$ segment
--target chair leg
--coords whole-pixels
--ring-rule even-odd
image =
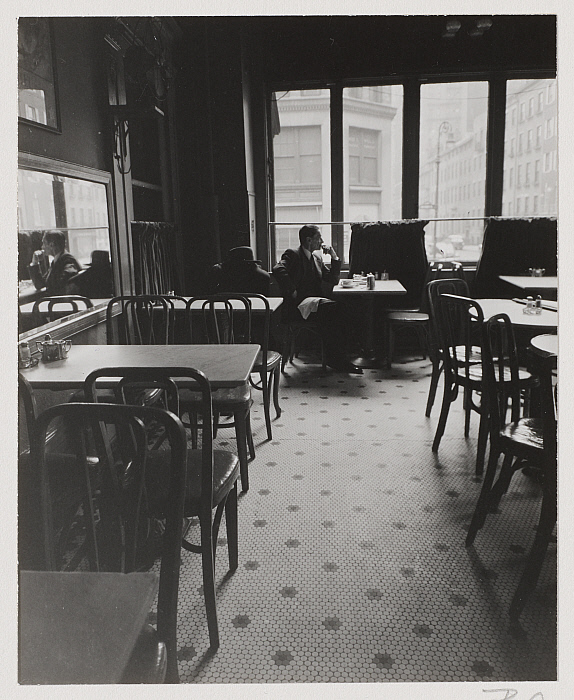
[[[444,433],[450,407],[453,400],[453,392],[456,388],[449,385],[448,380],[445,373],[445,384],[442,403],[441,410],[433,442],[432,449],[433,452],[437,452],[440,444],[441,439]]]
[[[486,447],[488,440],[488,434],[489,420],[483,407],[480,416],[480,418],[477,445],[477,455],[475,469],[476,476],[482,476],[484,470],[484,466]]]
[[[425,412],[425,416],[429,419],[436,396],[436,391],[438,387],[438,380],[440,379],[440,375],[442,371],[442,366],[440,361],[438,358],[434,358],[432,364],[432,371],[429,390],[429,394],[427,400],[427,404]]]
[[[261,384],[263,396],[264,410],[265,420],[268,440],[272,440],[272,433],[270,411],[270,385],[272,374],[263,373],[263,372],[260,374],[261,378]]]
[[[520,459],[513,459],[512,455],[505,455],[498,478],[491,489],[489,501],[489,512],[493,513],[497,511],[499,505],[502,497],[507,491],[514,474],[524,462]]]
[[[512,600],[509,612],[510,617],[512,621],[517,621],[523,609],[528,598],[533,591],[538,580],[550,539],[552,535],[557,518],[556,494],[551,490],[546,490],[543,497],[538,528],[534,541],[528,556],[527,562]]]
[[[391,366],[394,357],[395,332],[392,323],[387,323],[388,328],[387,335],[388,340],[387,345],[387,353],[386,353],[388,365]]]
[[[248,410],[246,416],[246,429],[247,443],[249,455],[249,460],[254,460],[256,455],[255,454],[255,449],[252,432],[250,416],[250,410]]]
[[[225,517],[228,546],[229,570],[232,572],[236,571],[238,564],[238,517],[237,494],[237,481],[228,495],[225,505]]]
[[[427,335],[426,326],[415,325],[417,335],[418,335],[420,345],[421,345],[422,358],[420,359],[424,360],[426,359],[428,342],[427,344]]]
[[[276,418],[280,418],[282,411],[279,402],[279,391],[280,373],[280,369],[278,365],[273,372],[273,400],[276,413]],[[325,361],[324,357],[324,353],[322,353],[322,362],[324,366]]]
[[[286,363],[289,358],[290,344],[290,338],[287,334],[283,342],[282,352],[281,365],[281,372],[284,372]]]
[[[472,390],[465,386],[463,396],[463,401],[465,416],[464,434],[465,438],[469,438],[470,426],[470,418],[472,410]]]
[[[474,542],[478,530],[482,528],[489,510],[492,487],[496,473],[500,452],[493,449],[492,444],[485,476],[483,481],[482,488],[470,524],[465,543],[467,547],[471,546]]]
[[[243,409],[234,411],[234,418],[238,457],[239,457],[242,491],[247,492],[249,487],[248,476],[247,434],[247,418],[249,409]]]
[[[201,537],[203,584],[204,595],[210,642],[210,649],[217,649],[219,646],[219,636],[216,604],[215,583],[211,517],[201,522]]]

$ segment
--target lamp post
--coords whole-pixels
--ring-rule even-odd
[[[435,163],[436,163],[436,176],[435,199],[435,219],[439,219],[439,179],[440,157],[441,135],[442,133],[446,133],[452,135],[452,126],[449,121],[444,121],[439,125],[437,137],[437,151]],[[433,256],[437,256],[437,235],[438,221],[435,221],[433,241]]]

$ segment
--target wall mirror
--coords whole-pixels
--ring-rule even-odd
[[[20,333],[42,324],[42,317],[33,311],[34,302],[45,295],[45,290],[34,285],[29,268],[34,252],[42,248],[44,232],[58,230],[64,233],[66,240],[66,250],[72,254],[82,268],[81,272],[71,280],[68,288],[61,294],[77,294],[88,297],[96,305],[100,300],[112,297],[114,293],[114,253],[112,249],[110,233],[110,177],[108,173],[35,156],[21,154],[19,159],[18,178],[18,264]],[[47,267],[53,261],[49,258],[45,262]],[[61,316],[68,315],[62,309]]]

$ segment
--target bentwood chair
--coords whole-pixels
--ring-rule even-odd
[[[443,293],[469,297],[469,289],[465,280],[461,276],[451,278],[442,278],[429,281],[425,292],[427,296],[427,306],[429,314],[429,356],[432,363],[432,371],[431,380],[425,413],[426,417],[430,417],[435,398],[439,380],[444,368],[444,359],[441,345],[439,341],[438,310],[438,297]],[[470,362],[475,365],[480,363],[480,343],[471,347]],[[464,361],[464,350],[461,346],[458,353],[461,361]]]
[[[248,297],[244,295],[222,293],[205,297],[197,297],[189,299],[187,305],[187,312],[189,323],[189,335],[191,343],[224,344],[252,343],[252,306]],[[242,492],[247,492],[249,488],[248,469],[248,448],[251,459],[255,458],[255,450],[251,431],[250,412],[252,401],[249,381],[239,387],[215,389],[212,394],[214,433],[215,437],[219,428],[234,428],[241,471]],[[181,415],[188,413],[193,438],[195,433],[196,417],[201,414],[201,401],[196,392],[185,389],[180,392],[180,407]],[[230,421],[221,421],[228,417]]]
[[[19,373],[18,381],[19,415],[18,496],[18,556],[20,568],[26,570],[43,569],[45,560],[42,539],[40,535],[39,509],[40,497],[40,475],[36,456],[38,451],[37,408],[34,392],[28,381]],[[83,499],[83,493],[73,457],[67,448],[66,432],[61,425],[59,430],[51,430],[45,441],[49,447],[49,458],[47,464],[51,480],[56,486],[53,507],[53,517],[58,530],[63,533],[71,529]],[[58,552],[63,561],[63,547]],[[94,460],[92,466],[98,461]]]
[[[198,517],[200,525],[200,545],[191,542],[179,532],[181,546],[189,551],[201,554],[205,603],[211,649],[219,647],[219,635],[215,591],[214,565],[220,523],[224,512],[228,544],[229,570],[234,573],[238,565],[237,490],[239,474],[239,460],[233,452],[213,448],[212,391],[209,382],[203,373],[193,369],[153,367],[149,368],[102,368],[91,373],[85,380],[85,391],[90,400],[98,401],[98,384],[104,378],[119,378],[115,391],[118,402],[125,399],[135,389],[160,387],[167,404],[175,415],[181,411],[180,396],[190,389],[182,388],[183,383],[193,385],[193,391],[199,396],[196,407],[203,417],[200,433],[200,449],[188,449],[186,440],[185,453],[187,462],[185,484],[181,486],[184,497],[182,518]],[[148,440],[150,448],[146,454],[148,480],[146,484],[145,498],[149,515],[161,522],[169,512],[171,485],[166,479],[166,462],[169,458],[169,451],[161,439],[163,435],[156,425],[154,416],[150,413],[153,423],[142,416],[145,426],[149,427]]]
[[[457,396],[459,387],[464,390],[465,416],[465,437],[469,436],[470,418],[471,411],[477,412],[480,417],[478,436],[476,467],[476,476],[482,476],[488,435],[488,406],[482,401],[483,381],[482,363],[475,363],[476,354],[475,342],[483,343],[482,327],[484,323],[483,313],[479,303],[468,298],[450,294],[441,294],[438,299],[439,336],[443,352],[445,390],[439,419],[432,447],[433,452],[437,452],[445,428],[450,406]],[[538,379],[525,369],[518,368],[518,380],[521,391],[528,396],[531,389],[538,386]],[[510,374],[501,374],[498,378],[499,382],[504,383],[510,381]],[[480,397],[478,403],[474,399],[475,394]]]
[[[58,486],[54,484],[46,438],[55,425],[64,424],[68,429],[68,446],[75,469],[76,478],[82,482],[83,497],[74,536],[69,542],[70,551],[66,553],[66,560],[74,560],[74,551],[82,541],[86,547],[77,569],[102,572],[113,571],[128,573],[140,569],[142,550],[145,545],[146,524],[151,515],[160,514],[165,525],[161,544],[161,561],[157,615],[157,633],[149,624],[144,627],[123,676],[123,683],[178,682],[177,653],[177,605],[184,505],[187,496],[186,479],[190,469],[186,452],[186,432],[177,416],[160,408],[90,403],[68,403],[47,408],[37,419],[37,454],[42,490],[41,500],[42,532],[45,549],[45,563],[48,570],[62,570],[56,542],[61,536],[53,517],[53,506]],[[145,426],[150,423],[164,430],[169,450],[151,454],[148,449],[148,433]],[[93,456],[97,456],[97,470],[93,466]]]
[[[32,308],[32,317],[35,324],[40,325],[43,323],[50,322],[65,315],[88,309],[93,308],[93,302],[88,297],[77,295],[64,295],[60,296],[52,296],[44,297],[35,301]]]
[[[306,335],[311,336],[316,339],[319,345],[322,370],[325,373],[327,369],[325,347],[322,333],[318,325],[314,320],[294,320],[290,321],[284,325],[284,334],[281,358],[281,372],[283,372],[288,361],[292,364],[294,359],[297,355],[297,343],[302,335]]]
[[[484,321],[482,309],[478,303],[469,298],[451,294],[440,294],[436,300],[436,315],[438,322],[438,335],[441,346],[444,371],[444,390],[441,410],[432,447],[432,452],[437,452],[445,429],[451,403],[457,399],[459,388],[463,389],[465,417],[464,435],[468,438],[470,426],[470,414],[473,410],[480,415],[476,464],[476,475],[482,474],[488,433],[486,415],[481,402],[476,402],[473,395],[482,393],[482,365],[474,362],[476,336],[480,339],[481,327]]]
[[[420,346],[423,352],[423,359],[425,359],[427,351],[432,356],[431,322],[427,288],[430,282],[437,279],[446,274],[450,278],[464,279],[464,271],[461,263],[454,262],[451,268],[446,273],[443,263],[433,263],[429,264],[422,291],[420,303],[416,308],[408,309],[389,309],[386,314],[386,321],[388,344],[388,350],[387,355],[391,364],[394,357],[395,336],[399,330],[411,329],[417,334]]]
[[[269,349],[269,341],[271,314],[268,298],[260,294],[250,293],[242,295],[252,299],[259,299],[264,306],[263,323],[262,327],[258,327],[258,333],[253,340],[262,346],[253,368],[253,373],[259,373],[259,383],[250,379],[252,387],[262,391],[267,435],[268,439],[272,441],[272,431],[270,411],[271,395],[273,396],[273,401],[277,419],[281,416],[281,409],[279,403],[279,386],[282,355],[276,351]]]
[[[488,407],[490,438],[490,454],[481,492],[470,525],[466,540],[467,547],[473,544],[489,513],[496,512],[502,497],[507,491],[513,475],[526,464],[541,471],[542,501],[537,532],[522,575],[511,604],[510,615],[513,620],[518,620],[527,599],[534,589],[542,566],[543,560],[557,520],[557,467],[556,418],[552,384],[552,362],[555,358],[541,360],[537,363],[540,379],[541,417],[524,417],[515,339],[511,322],[506,314],[497,314],[484,323],[483,336],[483,368],[484,398]],[[498,463],[502,455],[503,461],[497,477]]]

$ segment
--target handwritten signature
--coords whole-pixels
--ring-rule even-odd
[[[494,693],[501,693],[500,697],[496,697],[496,700],[510,700],[518,695],[518,690],[514,689],[483,689],[483,692]],[[538,692],[529,698],[529,700],[544,700],[543,692]]]

